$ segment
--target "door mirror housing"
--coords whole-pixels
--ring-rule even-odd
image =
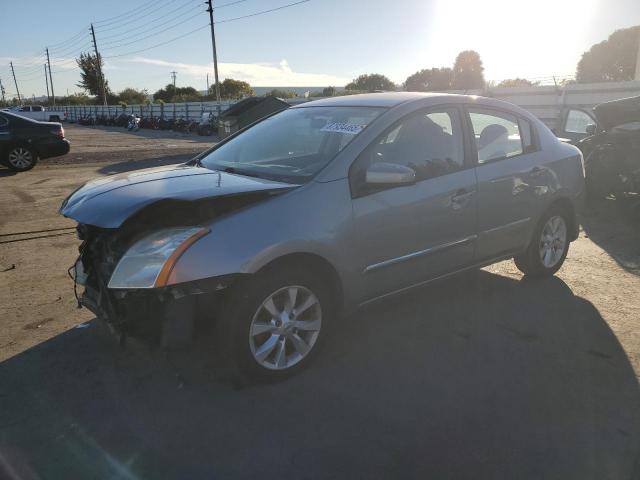
[[[416,183],[416,172],[412,168],[405,166],[396,164],[381,162],[377,162],[370,165],[366,170],[365,183],[368,185],[388,186],[397,185],[410,185]]]
[[[595,124],[589,124],[586,126],[586,130],[585,130],[587,135],[593,135],[596,133],[597,129],[597,128]]]

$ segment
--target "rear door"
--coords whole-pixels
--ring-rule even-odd
[[[473,261],[476,230],[476,178],[470,159],[465,157],[465,137],[462,112],[456,107],[438,107],[408,115],[393,125],[366,149],[351,168],[350,177],[353,198],[354,232],[353,254],[359,266],[366,299],[372,298],[416,284],[468,265]],[[416,184],[405,186],[368,188],[364,182],[365,170],[374,162],[392,163],[410,167],[416,171]]]
[[[491,108],[470,108],[468,110],[468,121],[474,136],[474,156],[477,163],[476,170],[478,185],[478,239],[476,257],[478,262],[503,256],[523,249],[527,244],[536,214],[536,197],[543,192],[549,173],[541,165],[543,160],[537,147],[531,124],[525,119],[508,112]]]

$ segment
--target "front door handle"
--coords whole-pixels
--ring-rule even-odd
[[[475,190],[459,189],[451,198],[451,204],[454,209],[458,209],[464,206],[471,197],[475,194]]]

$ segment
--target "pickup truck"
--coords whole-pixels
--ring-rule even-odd
[[[57,110],[38,105],[27,106],[22,106],[9,109],[12,113],[38,121],[53,122],[61,122],[66,120],[66,112],[62,110]]]

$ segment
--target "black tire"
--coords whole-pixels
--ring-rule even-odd
[[[572,221],[566,210],[557,205],[552,205],[541,217],[533,233],[531,240],[527,249],[523,254],[514,257],[514,261],[519,270],[527,276],[538,277],[548,277],[554,275],[562,266],[567,256],[570,242],[569,238]],[[565,240],[563,249],[558,259],[550,266],[546,266],[543,262],[540,250],[542,242],[542,237],[543,231],[548,222],[555,217],[559,217],[563,220],[565,229]]]
[[[327,280],[307,269],[284,265],[276,268],[270,268],[236,285],[226,301],[216,332],[218,348],[229,374],[236,380],[246,378],[259,382],[267,382],[281,380],[297,373],[311,362],[323,345],[336,314],[336,304]],[[319,303],[321,311],[321,327],[309,352],[294,364],[286,368],[276,370],[267,368],[259,363],[252,351],[250,331],[254,316],[261,312],[263,302],[274,293],[288,286],[297,286],[304,287],[314,294]],[[286,350],[295,355],[296,351],[290,342]],[[269,339],[274,333],[264,333]]]
[[[49,118],[49,122],[61,122],[60,117],[58,115],[54,115],[50,117]]]
[[[22,145],[16,145],[7,149],[7,153],[5,154],[4,163],[10,170],[17,172],[24,172],[30,170],[36,165],[38,158],[36,151],[30,147]]]

